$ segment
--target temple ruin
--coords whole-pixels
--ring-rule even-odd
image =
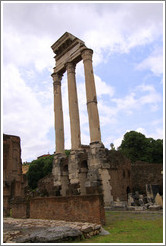
[[[118,151],[106,149],[101,140],[100,126],[92,61],[93,51],[85,46],[85,43],[70,33],[66,32],[51,46],[55,55],[55,66],[52,76],[53,80],[54,100],[56,149],[54,155],[52,173],[39,180],[36,194],[29,190],[26,177],[22,172],[20,137],[3,134],[3,196],[4,216],[8,216],[12,214],[12,217],[17,218],[55,219],[105,224],[105,216],[104,207],[113,208],[123,207],[129,209],[139,206],[147,209],[150,204],[154,203],[155,198],[161,201],[160,193],[162,196],[162,164],[138,163],[131,164],[131,161]],[[81,134],[78,105],[75,71],[77,63],[83,60],[84,65],[85,81],[87,104],[87,108],[89,120],[90,145],[82,145],[81,140]],[[62,76],[67,71],[69,108],[71,137],[71,151],[68,157],[65,153],[64,140],[64,130],[62,100],[61,86]],[[138,190],[144,193],[148,192],[147,197],[140,196]],[[133,190],[135,194],[132,195]]]
[[[56,65],[52,74],[54,90],[54,103],[55,121],[56,143],[56,150],[53,165],[54,184],[57,195],[63,195],[61,196],[72,195],[99,194],[104,194],[104,201],[106,206],[109,206],[113,198],[111,194],[110,176],[109,173],[110,166],[107,161],[105,148],[101,140],[100,124],[97,104],[97,100],[95,84],[92,61],[93,50],[86,47],[84,42],[66,31],[51,47],[55,55],[55,61]],[[87,103],[87,107],[89,122],[90,142],[89,146],[84,147],[81,143],[80,125],[78,105],[75,71],[76,65],[83,59],[85,78],[85,82]],[[71,152],[68,160],[64,152],[64,129],[62,104],[61,85],[62,76],[67,71],[69,105],[71,137]]]

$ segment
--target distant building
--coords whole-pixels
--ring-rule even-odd
[[[36,158],[38,159],[42,157],[46,157],[51,155],[48,153],[49,154],[45,154],[38,157]]]

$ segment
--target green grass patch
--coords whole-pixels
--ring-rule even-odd
[[[110,232],[110,234],[105,236],[100,236],[98,235],[91,238],[80,241],[80,243],[162,243],[163,241],[163,217],[162,213],[158,212],[154,213],[148,212],[144,212],[140,213],[136,212],[116,211],[117,212],[112,211],[108,211],[107,213],[106,211],[106,225],[102,227],[109,232]]]

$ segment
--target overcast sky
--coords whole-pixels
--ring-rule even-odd
[[[163,138],[163,5],[160,1],[154,2],[132,2],[128,3],[122,2],[93,3],[88,1],[88,3],[75,3],[41,2],[31,3],[27,1],[23,3],[7,2],[3,3],[3,74],[2,78],[3,128],[3,133],[21,136],[22,161],[30,161],[43,154],[54,153],[55,149],[55,139],[53,97],[53,84],[51,74],[55,65],[54,54],[50,46],[67,31],[84,41],[87,47],[92,48],[94,52],[93,63],[101,128],[102,141],[106,147],[110,149],[110,143],[114,143],[117,148],[120,144],[126,131],[134,130],[143,133],[146,137]],[[82,144],[89,144],[90,138],[86,102],[84,72],[82,60],[76,67],[77,90],[78,94],[81,129],[81,138]],[[65,72],[62,82],[62,89],[65,137],[65,148],[69,150],[71,146],[70,139],[70,130],[68,106],[67,77]]]

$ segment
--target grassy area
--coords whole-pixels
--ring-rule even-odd
[[[142,212],[113,211],[109,211],[107,212],[106,213],[106,225],[102,227],[109,232],[110,232],[110,234],[105,236],[95,236],[89,239],[86,239],[79,242],[80,243],[162,243],[163,241],[163,216],[161,212]]]

